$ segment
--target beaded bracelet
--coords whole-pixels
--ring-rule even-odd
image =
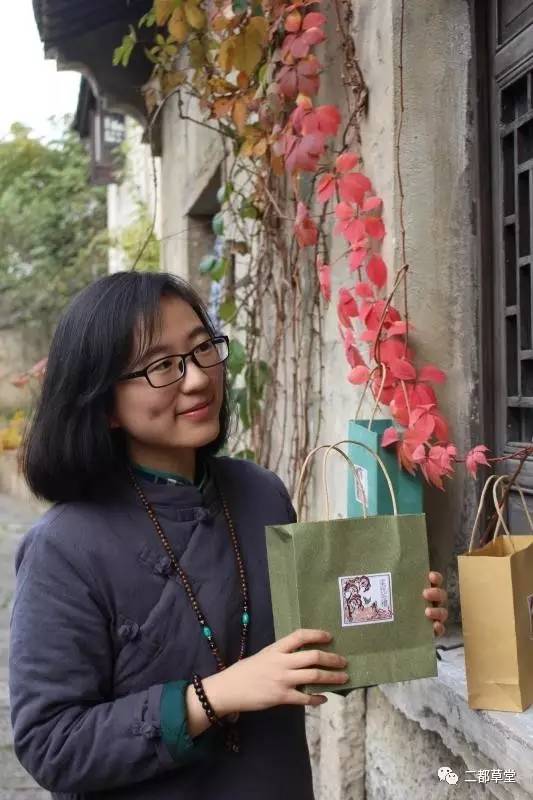
[[[195,692],[202,706],[211,725],[217,725],[220,727],[225,727],[224,721],[219,718],[212,707],[206,695],[202,681],[198,674],[193,674],[192,679]]]

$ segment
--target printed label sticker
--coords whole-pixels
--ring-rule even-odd
[[[341,622],[343,627],[394,621],[394,615],[392,597],[392,591],[391,572],[346,576],[338,578],[340,595],[341,611]]]
[[[365,507],[368,507],[368,470],[362,466],[354,465],[355,473],[354,477],[355,489],[355,497],[358,502]]]

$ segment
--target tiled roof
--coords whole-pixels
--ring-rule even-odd
[[[34,13],[41,39],[47,47],[56,45],[66,40],[121,20],[129,21],[139,17],[152,6],[150,0],[33,0]]]

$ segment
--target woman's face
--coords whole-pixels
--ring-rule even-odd
[[[214,440],[219,432],[219,416],[223,398],[223,363],[203,370],[188,357],[184,377],[168,386],[161,388],[153,388],[144,377],[117,382],[114,392],[114,409],[109,421],[113,428],[122,428],[126,433],[132,460],[153,468],[186,473],[194,469],[194,451]],[[140,370],[157,359],[169,355],[187,353],[211,337],[198,316],[186,301],[174,296],[161,298],[161,336],[150,347],[142,361],[127,369],[126,372]]]

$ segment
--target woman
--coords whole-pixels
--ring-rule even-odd
[[[265,525],[295,520],[288,493],[277,475],[250,462],[216,455],[228,437],[229,411],[226,381],[227,338],[217,335],[199,298],[189,286],[171,275],[128,272],[102,278],[82,292],[67,309],[53,338],[41,399],[24,445],[23,470],[32,492],[54,504],[26,536],[17,555],[17,587],[13,611],[10,662],[12,715],[16,753],[28,771],[58,798],[98,798],[232,800],[240,798],[310,800],[313,796],[302,706],[323,704],[326,696],[305,694],[297,688],[307,683],[345,683],[344,657],[323,649],[332,639],[326,631],[302,630],[274,643],[264,536]],[[435,603],[446,603],[439,573],[434,573],[424,596]],[[436,606],[425,610],[440,635],[447,610]]]

